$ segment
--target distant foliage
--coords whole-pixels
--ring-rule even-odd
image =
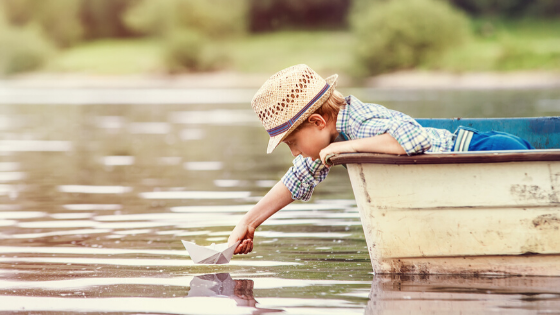
[[[53,46],[40,32],[35,29],[30,27],[26,28],[18,28],[11,26],[7,17],[4,3],[0,2],[0,75],[7,75],[21,72],[34,70],[42,66],[46,61],[48,57],[53,51]]]
[[[560,16],[560,1],[556,0],[449,0],[450,2],[458,7],[463,9],[472,15],[479,16],[492,16],[515,17],[533,16],[544,17],[556,17]]]
[[[172,30],[176,24],[176,18],[175,8],[179,0],[163,0],[153,1],[145,0],[136,3],[136,5],[129,8],[123,16],[123,21],[128,28],[143,35],[154,36],[160,36]]]
[[[167,70],[171,73],[194,71],[203,71],[214,70],[222,66],[227,59],[225,55],[220,50],[214,49],[213,44],[207,36],[195,31],[186,29],[181,31],[175,31],[167,34],[164,43],[164,59]]]
[[[228,0],[160,0],[156,1],[150,0],[142,0],[127,11],[123,19],[128,27],[139,33],[161,39],[163,43],[166,64],[169,72],[192,71],[199,71],[215,69],[224,64],[227,58],[226,52],[216,48],[215,41],[244,34],[246,30],[246,6],[245,1],[239,0],[234,1]]]
[[[352,28],[356,35],[358,43],[355,49],[363,74],[369,75],[402,69],[412,68],[431,58],[435,58],[443,51],[455,45],[468,38],[470,30],[468,18],[444,2],[437,0],[393,0],[391,1],[375,1],[368,5],[364,5],[358,10],[353,10]]]
[[[170,37],[165,41],[165,60],[168,67],[172,72],[178,72],[186,70],[197,70],[200,66],[204,48],[206,45],[207,38],[199,33],[194,31],[182,31],[180,32],[175,32],[166,36]]]
[[[80,15],[80,19],[84,28],[84,37],[87,39],[110,38],[121,38],[135,36],[134,32],[127,27],[122,18],[123,14],[138,0],[81,0]]]
[[[83,40],[102,38],[128,37],[136,35],[123,22],[122,16],[127,9],[139,0],[0,0],[5,10],[7,21],[14,26],[23,27],[34,25],[41,28],[45,34],[49,38],[60,47],[69,47]]]
[[[560,50],[539,51],[530,45],[526,45],[522,42],[510,40],[505,40],[502,44],[502,50],[496,61],[496,68],[499,70],[512,71],[510,70],[539,69],[545,70],[550,69],[558,69],[560,66]]]
[[[124,16],[124,20],[127,26],[132,29],[141,33],[149,35],[163,35],[178,29],[192,29],[211,38],[222,38],[242,34],[246,31],[246,11],[247,7],[245,1],[217,0],[160,0],[156,1],[150,0],[142,0],[134,6],[130,8]]]
[[[82,38],[84,31],[79,16],[81,2],[77,0],[1,0],[5,9],[7,20],[13,25],[22,27],[32,25],[39,26],[48,38],[49,38],[60,47],[67,47],[79,42]]]
[[[249,11],[249,24],[250,31],[255,32],[275,31],[285,29],[339,29],[346,28],[348,11],[353,1],[351,0],[250,0]]]
[[[50,42],[39,32],[31,28],[15,28],[4,25],[0,30],[0,64],[0,74],[6,75],[35,70],[44,65],[50,55],[54,52],[54,48]]]

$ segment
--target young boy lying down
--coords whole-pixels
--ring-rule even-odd
[[[442,129],[424,128],[408,115],[374,104],[364,103],[353,96],[345,97],[335,89],[338,76],[334,75],[324,79],[306,65],[301,64],[284,69],[270,77],[257,92],[252,101],[252,107],[270,136],[267,153],[271,153],[282,142],[287,144],[295,158],[292,166],[278,183],[249,211],[243,217],[233,230],[228,241],[230,245],[241,240],[234,254],[246,254],[252,251],[255,230],[269,217],[295,200],[309,200],[316,185],[325,179],[329,171],[325,158],[332,153],[361,152],[369,152],[402,155],[411,155],[429,152],[504,150],[515,150],[534,149],[527,141],[513,135],[497,131],[483,132],[471,128],[461,127],[454,133]]]

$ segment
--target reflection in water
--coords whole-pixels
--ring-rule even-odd
[[[229,273],[219,273],[215,274],[208,274],[194,277],[191,281],[188,297],[227,297],[236,301],[237,306],[257,308],[253,314],[258,314],[272,312],[283,312],[283,310],[276,309],[258,308],[257,306],[258,302],[254,299],[253,290],[254,284],[253,280],[244,279],[242,280],[233,280]]]
[[[136,134],[168,134],[171,129],[171,125],[167,123],[161,122],[141,122],[133,123],[129,124],[129,132]]]
[[[23,212],[19,211],[15,212],[7,211],[5,212],[0,212],[0,219],[21,219],[38,218],[43,217],[47,215],[45,212],[33,211],[27,211]]]
[[[30,233],[16,234],[10,235],[11,238],[18,239],[30,239],[30,240],[34,239],[54,236],[73,235],[84,235],[97,234],[108,233],[112,231],[108,229],[80,229],[78,230],[61,230],[49,232],[37,233]]]
[[[62,185],[57,187],[60,192],[73,193],[79,193],[100,194],[121,194],[132,191],[132,187],[114,186],[103,186],[81,185]]]
[[[246,198],[250,196],[250,192],[244,191],[232,191],[228,192],[210,191],[160,191],[158,192],[145,192],[140,194],[140,198],[151,199],[233,199]]]
[[[381,311],[410,313],[415,315],[420,309],[422,313],[445,312],[467,312],[477,314],[488,312],[510,314],[523,314],[543,312],[560,309],[560,278],[554,277],[483,276],[437,275],[377,275],[374,279],[369,293],[366,314],[377,314]]]
[[[226,125],[241,125],[252,124],[259,127],[259,123],[252,110],[242,109],[235,110],[217,109],[218,110],[204,111],[175,112],[170,115],[170,120],[175,123],[186,124],[209,124],[225,126]]]
[[[199,140],[204,138],[205,134],[203,130],[199,129],[190,128],[188,129],[183,129],[180,133],[180,138],[184,141],[195,140]]]
[[[68,151],[72,150],[72,144],[67,141],[50,141],[28,140],[0,140],[0,152],[36,152],[63,151]]]
[[[222,169],[223,165],[223,163],[219,161],[199,161],[195,162],[185,162],[183,167],[187,170],[196,171],[205,171],[218,170]]]
[[[131,156],[106,156],[101,159],[101,161],[104,165],[111,166],[118,166],[133,165],[135,160],[135,157]]]
[[[117,204],[69,204],[61,206],[68,210],[84,211],[103,210],[118,210],[122,209],[122,206]]]
[[[30,265],[55,264],[71,264],[102,265],[125,266],[149,266],[170,267],[175,266],[179,267],[196,266],[191,260],[172,260],[150,259],[124,259],[102,258],[54,258],[50,257],[30,258],[17,258],[0,258],[0,263],[15,263],[21,265],[29,264]],[[271,261],[232,260],[229,265],[236,266],[264,267],[279,266],[291,266],[300,265],[300,263],[295,263]]]
[[[123,127],[125,122],[124,121],[124,117],[116,116],[96,116],[98,117],[94,117],[94,121],[98,128],[109,129],[119,129]]]
[[[20,169],[20,163],[16,162],[0,162],[0,171],[5,172],[11,171],[15,171]]]
[[[26,178],[26,174],[23,172],[0,172],[0,182],[18,181]]]

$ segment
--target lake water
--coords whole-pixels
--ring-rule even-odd
[[[153,101],[137,105],[121,100],[117,89],[103,104],[75,105],[36,101],[0,105],[0,314],[73,314],[77,313],[148,314],[429,314],[451,313],[472,314],[560,314],[560,278],[542,277],[482,277],[373,275],[359,216],[345,168],[335,168],[308,203],[297,202],[276,214],[257,230],[254,251],[248,255],[238,255],[227,265],[193,265],[180,240],[192,241],[202,245],[226,242],[229,233],[244,213],[270,189],[292,163],[289,150],[282,146],[273,155],[266,155],[267,135],[246,103],[225,104],[191,100],[159,102]],[[445,91],[400,91],[348,89],[341,91],[420,117],[506,117],[560,115],[560,90]],[[158,89],[151,99],[165,98],[166,92]]]

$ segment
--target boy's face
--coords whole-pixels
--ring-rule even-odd
[[[332,136],[330,131],[324,118],[317,114],[313,114],[307,119],[307,123],[296,131],[292,133],[282,141],[289,146],[291,152],[294,157],[301,154],[304,157],[310,157],[314,160],[319,159],[319,155],[320,151],[331,143]]]

